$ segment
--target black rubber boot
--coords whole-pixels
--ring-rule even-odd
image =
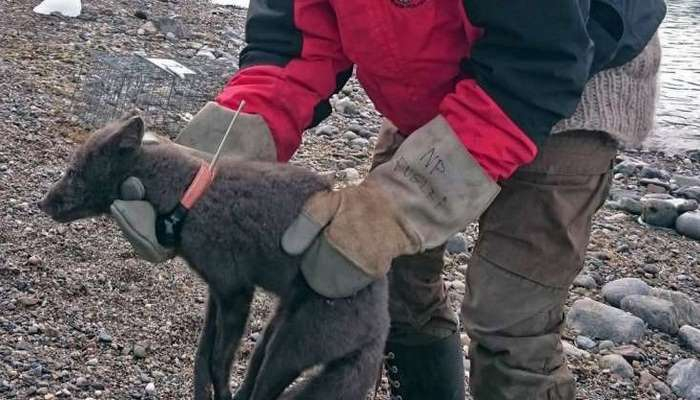
[[[465,379],[462,349],[458,332],[449,337],[426,345],[410,346],[387,342],[385,367],[390,386],[391,400],[465,400]]]

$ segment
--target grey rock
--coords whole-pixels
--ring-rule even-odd
[[[150,395],[154,394],[156,390],[155,385],[153,382],[149,382],[146,386],[145,388],[145,392]]]
[[[642,167],[639,174],[640,178],[655,178],[663,180],[668,180],[671,178],[671,174],[667,171],[659,168],[652,167],[647,165]]]
[[[641,198],[642,210],[642,220],[651,225],[669,228],[673,228],[679,215],[685,212],[693,210],[697,208],[697,203],[693,200],[672,198],[671,196],[650,194]]]
[[[629,159],[621,162],[615,165],[613,169],[613,173],[620,173],[626,176],[632,176],[638,173],[643,167],[647,165],[646,163],[636,160]]]
[[[689,186],[700,186],[700,176],[691,177],[682,175],[673,175],[672,180],[672,182],[676,184],[680,187]]]
[[[671,388],[662,381],[658,380],[656,380],[656,381],[652,383],[652,386],[655,391],[660,394],[662,398],[668,398],[672,395],[672,391]]]
[[[351,141],[356,139],[360,137],[354,132],[352,131],[347,131],[343,133],[342,137],[344,140]]]
[[[178,39],[176,35],[175,34],[171,32],[167,32],[167,34],[165,36],[167,40],[172,41],[176,41]]]
[[[448,282],[446,285],[448,289],[453,289],[460,293],[464,293],[465,287],[466,286],[464,282],[460,280],[453,280],[455,281]]]
[[[38,304],[39,303],[39,299],[37,297],[33,296],[23,296],[18,299],[19,303],[26,307],[30,307]]]
[[[606,251],[595,251],[589,253],[590,257],[595,260],[605,261],[610,259],[610,253]],[[596,265],[599,267],[603,266],[604,264],[600,263],[602,264]]]
[[[139,29],[139,31],[144,33],[140,33],[143,34],[147,33],[150,34],[154,34],[158,32],[158,29],[155,24],[151,21],[146,21]]]
[[[578,300],[573,304],[566,317],[567,326],[577,331],[581,334],[596,339],[611,340],[617,343],[626,343],[640,341],[646,331],[646,327],[643,321],[637,317],[623,311],[588,298]]]
[[[40,377],[41,377],[44,372],[45,372],[44,368],[41,364],[37,363],[33,363],[31,367],[30,372],[33,376]]]
[[[646,295],[651,292],[651,287],[642,280],[638,278],[622,278],[609,282],[602,287],[602,294],[605,300],[610,304],[614,306],[619,306],[622,299],[626,296],[635,294]]]
[[[467,251],[467,241],[465,235],[462,233],[457,233],[448,239],[446,246],[446,251],[451,254],[463,253]]]
[[[700,353],[700,329],[687,325],[683,325],[679,330],[679,336],[682,341],[690,348],[695,352]]]
[[[665,181],[661,180],[657,178],[643,178],[639,180],[639,184],[642,186],[646,186],[653,185],[658,186],[668,191],[669,190],[671,189],[671,184]]]
[[[687,400],[700,400],[700,361],[693,359],[684,359],[679,361],[670,368],[667,378],[667,382],[675,394]]]
[[[605,350],[609,350],[616,346],[615,345],[613,341],[609,340],[603,340],[598,343],[598,350],[602,351]]]
[[[693,212],[688,212],[684,213],[677,218],[675,227],[677,231],[683,235],[696,240],[700,240],[700,211]]]
[[[690,160],[700,162],[700,149],[693,149],[691,150],[687,150],[685,153],[685,154]]]
[[[641,198],[642,210],[642,220],[652,225],[671,228],[675,225],[675,221],[679,214],[697,209],[698,203],[694,200],[674,198],[673,196],[661,193],[648,194]]]
[[[635,360],[639,361],[640,360],[644,360],[645,356],[641,349],[633,345],[627,344],[625,345],[617,346],[611,349],[612,353],[619,355],[630,361]]]
[[[575,338],[575,343],[577,347],[585,350],[589,350],[593,348],[597,345],[595,341],[587,336],[579,335]]]
[[[663,186],[654,184],[646,184],[646,189],[648,193],[664,193],[664,194],[669,192],[669,189]]]
[[[349,115],[357,113],[357,106],[351,99],[347,98],[343,98],[335,101],[335,108],[338,113]]]
[[[7,392],[13,389],[14,388],[13,384],[8,381],[4,380],[3,380],[1,381],[0,382],[0,393]]]
[[[679,214],[694,211],[698,209],[698,204],[699,203],[694,200],[686,199],[675,199],[675,203],[679,212]]]
[[[135,358],[142,359],[146,357],[146,346],[142,344],[138,343],[133,346],[133,354]]]
[[[624,297],[620,304],[621,308],[643,319],[649,325],[666,333],[674,334],[678,333],[679,325],[675,310],[674,304],[667,300],[647,295],[630,295]]]
[[[343,180],[351,182],[356,181],[360,179],[360,175],[358,171],[354,168],[346,168],[340,172],[340,176]]]
[[[235,56],[230,53],[227,52],[220,49],[214,49],[213,53],[217,59],[235,60]]]
[[[76,386],[83,388],[89,386],[89,382],[87,378],[83,377],[78,377],[76,380]]]
[[[619,201],[619,208],[624,211],[628,212],[635,215],[640,215],[642,210],[641,202],[637,199],[631,198],[624,198]]]
[[[155,26],[164,34],[170,33],[174,34],[177,38],[184,39],[189,38],[191,35],[189,31],[186,27],[181,18],[175,17],[160,17],[155,22]]]
[[[617,188],[611,188],[609,195],[610,200],[617,201],[624,198],[629,198],[639,200],[642,196],[635,191]]]
[[[35,255],[31,255],[27,261],[27,264],[32,266],[36,266],[41,264],[42,262],[41,258]]]
[[[632,197],[621,197],[617,200],[613,200],[606,203],[608,207],[614,209],[624,211],[636,215],[640,215],[642,211],[642,205],[639,199]]]
[[[139,19],[147,20],[148,19],[148,15],[147,11],[141,10],[136,10],[134,13],[134,17],[138,18]]]
[[[609,354],[601,357],[599,361],[599,367],[603,369],[608,370],[612,373],[627,379],[630,379],[634,377],[634,370],[630,364],[621,356],[616,354]]]
[[[645,264],[642,268],[644,272],[653,275],[657,275],[659,272],[659,268],[657,265],[653,264]]]
[[[367,139],[360,137],[356,137],[358,138],[353,139],[350,143],[352,147],[356,147],[361,148],[367,147],[369,145],[369,141]]]
[[[32,350],[32,346],[29,342],[22,340],[21,340],[15,345],[15,349],[23,351],[30,351]]]
[[[584,274],[580,274],[574,279],[573,284],[574,286],[581,287],[589,289],[594,289],[598,287],[597,283],[595,279],[589,275]]]
[[[195,55],[195,56],[209,58],[207,59],[213,60],[217,59],[213,52],[205,48],[201,48]]]
[[[373,136],[373,132],[369,130],[358,124],[352,124],[348,126],[349,130],[355,133],[361,137],[368,139]]]
[[[671,301],[674,305],[677,318],[680,325],[691,325],[696,327],[700,327],[700,304],[696,303],[687,295],[681,292],[664,289],[653,288],[650,294],[653,296]]]
[[[667,385],[646,370],[640,371],[639,385],[642,389],[651,388],[658,393],[663,397],[669,397],[672,393],[671,389]]]
[[[567,341],[562,341],[562,345],[564,353],[568,356],[572,358],[586,358],[590,357],[590,353],[582,349],[580,349],[575,346]]]
[[[112,342],[113,338],[107,332],[103,330],[100,330],[98,333],[98,340],[102,342],[108,343]]]
[[[327,124],[323,124],[325,125],[320,125],[316,127],[314,132],[316,135],[323,136],[333,136],[337,135],[339,131],[337,127]]]
[[[673,192],[675,195],[682,198],[691,199],[696,201],[700,203],[700,186],[684,186]]]

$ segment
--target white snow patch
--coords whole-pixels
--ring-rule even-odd
[[[54,12],[56,12],[68,17],[76,17],[80,15],[82,6],[81,5],[81,0],[44,0],[32,10],[35,12],[41,14],[48,15]]]

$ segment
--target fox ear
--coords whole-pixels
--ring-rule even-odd
[[[122,122],[113,136],[111,141],[120,154],[127,154],[136,150],[141,146],[141,142],[144,134],[145,126],[143,119],[139,116],[133,116]]]

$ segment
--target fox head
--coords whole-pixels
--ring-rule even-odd
[[[72,157],[69,166],[58,182],[53,185],[43,199],[38,204],[40,209],[58,222],[67,222],[108,212],[111,203],[118,198],[120,185],[127,178],[139,151],[144,133],[144,122],[141,117],[128,114],[123,117],[94,132],[86,142],[79,147]]]

